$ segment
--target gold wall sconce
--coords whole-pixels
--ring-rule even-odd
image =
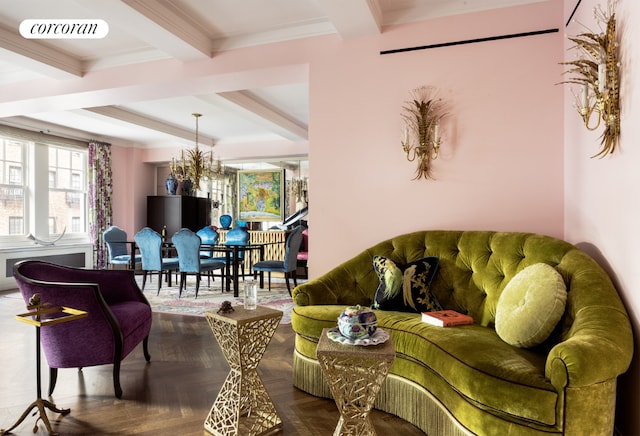
[[[412,162],[417,160],[417,165],[416,175],[413,180],[420,179],[432,179],[432,161],[437,159],[442,141],[440,134],[440,122],[445,115],[444,110],[444,104],[440,98],[436,98],[434,88],[424,86],[411,90],[411,100],[404,103],[402,114],[404,122],[404,129],[401,144],[408,161]]]
[[[596,130],[603,124],[604,128],[601,138],[601,150],[592,157],[603,157],[614,152],[617,146],[620,133],[619,68],[615,12],[616,1],[608,1],[606,11],[600,5],[594,8],[594,15],[600,26],[604,28],[601,33],[586,32],[569,38],[575,44],[571,49],[577,51],[578,60],[562,63],[571,67],[565,73],[572,74],[571,78],[561,83],[574,84],[580,86],[580,92],[576,93],[572,89],[578,111],[587,129]],[[596,119],[592,121],[594,115]]]

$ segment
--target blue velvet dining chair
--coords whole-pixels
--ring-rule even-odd
[[[128,248],[129,242],[127,239],[127,233],[122,229],[117,226],[112,226],[103,232],[103,239],[107,246],[108,252],[108,265],[112,270],[115,265],[123,265],[128,268],[131,264],[131,255]],[[141,255],[134,255],[135,263],[136,264],[141,262]]]
[[[202,258],[200,254],[201,252],[201,238],[191,230],[186,228],[182,228],[172,236],[172,241],[177,251],[180,275],[179,294],[180,298],[183,288],[186,288],[186,278],[188,274],[196,274],[195,297],[197,299],[202,272],[210,274],[213,270],[224,269],[225,262],[220,261],[209,258]],[[224,275],[222,275],[222,288],[224,291]]]
[[[262,275],[266,271],[268,274],[268,289],[271,290],[271,272],[277,272],[284,273],[288,292],[291,296],[291,290],[289,278],[293,278],[294,286],[297,286],[297,279],[296,275],[297,265],[297,255],[300,249],[302,242],[302,237],[303,226],[297,226],[288,235],[285,242],[285,254],[283,260],[269,260],[257,262],[253,266],[254,276],[257,271]],[[263,283],[262,278],[260,283]]]
[[[207,245],[217,245],[219,238],[219,234],[215,229],[210,226],[206,226],[196,232],[196,233],[200,238],[202,244]],[[212,258],[212,251],[200,250],[200,258]]]
[[[134,237],[135,242],[139,249],[142,257],[141,264],[142,262],[143,277],[142,290],[144,290],[148,272],[158,272],[158,289],[157,293],[159,294],[162,284],[162,275],[166,271],[169,285],[171,287],[171,271],[177,271],[179,268],[177,257],[163,257],[162,236],[157,232],[149,227],[145,227],[137,233]]]
[[[245,245],[249,244],[250,240],[250,234],[245,226],[237,226],[227,232],[225,236],[225,245]],[[245,274],[244,257],[244,251],[242,249],[238,253],[238,260],[242,273],[243,278]],[[219,256],[213,258],[216,260],[220,260],[226,263],[227,256]],[[233,257],[233,253],[229,253],[229,261],[232,262],[234,261]]]

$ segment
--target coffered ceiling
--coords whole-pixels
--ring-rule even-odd
[[[195,121],[191,114],[195,112],[204,114],[199,123],[201,143],[221,142],[234,143],[277,140],[306,141],[308,124],[308,85],[305,80],[294,80],[217,92],[194,83],[158,84],[120,96],[102,96],[95,92],[88,98],[65,99],[64,104],[56,97],[27,99],[17,91],[26,87],[33,89],[59,89],[61,95],[68,80],[89,80],[91,73],[107,72],[113,68],[172,59],[183,64],[213,58],[221,51],[319,35],[338,34],[344,39],[382,33],[386,26],[449,15],[538,2],[543,0],[144,0],[1,0],[0,5],[0,122],[83,138],[94,138],[139,147],[154,147],[179,142],[193,141]],[[24,19],[102,19],[109,24],[109,32],[105,38],[88,40],[72,39],[40,40],[23,38],[17,29]]]

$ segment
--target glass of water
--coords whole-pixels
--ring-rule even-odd
[[[257,305],[257,284],[255,280],[246,280],[244,283],[244,308],[248,310],[252,310],[256,309]]]

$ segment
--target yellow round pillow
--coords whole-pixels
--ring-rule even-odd
[[[524,268],[511,279],[504,289],[498,301],[496,309],[495,328],[498,335],[501,339],[511,345],[522,348],[532,347],[540,344],[548,338],[563,315],[567,297],[566,286],[562,277],[554,267],[543,263],[538,263]]]

